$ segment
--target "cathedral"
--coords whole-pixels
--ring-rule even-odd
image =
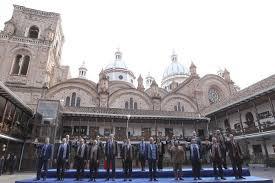
[[[4,29],[0,34],[0,81],[34,112],[31,122],[31,138],[43,138],[49,136],[52,142],[58,142],[65,134],[70,134],[72,138],[77,136],[90,137],[100,136],[104,138],[113,132],[117,139],[121,141],[127,137],[137,142],[141,137],[148,138],[152,136],[162,139],[174,136],[182,140],[187,140],[195,130],[202,139],[208,138],[216,129],[221,129],[224,134],[233,133],[242,139],[249,154],[261,151],[263,156],[268,157],[275,152],[275,146],[271,143],[275,136],[270,134],[263,140],[266,145],[254,146],[257,139],[244,135],[274,130],[274,100],[275,76],[270,77],[243,90],[239,89],[230,78],[230,72],[226,69],[217,74],[209,74],[202,76],[196,71],[196,65],[192,62],[188,69],[183,65],[184,61],[178,60],[177,53],[172,53],[171,60],[167,60],[168,65],[164,70],[160,84],[149,74],[143,78],[141,75],[137,76],[128,67],[121,50],[115,50],[114,59],[98,73],[99,77],[97,81],[92,81],[86,78],[88,70],[84,63],[79,66],[78,77],[74,78],[70,76],[69,66],[65,66],[60,63],[64,41],[60,14],[32,9],[14,4],[13,16],[5,24]],[[9,112],[10,117],[17,112],[7,107],[4,100],[0,100],[3,111],[0,116],[1,128],[0,132],[6,134],[13,126],[5,121],[5,113]]]

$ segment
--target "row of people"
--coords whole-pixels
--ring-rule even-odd
[[[8,153],[6,156],[4,155],[1,156],[0,161],[0,176],[4,173],[10,172],[8,173],[10,174],[14,174],[14,171],[16,166],[17,158],[15,154],[13,153]]]
[[[106,164],[107,175],[106,180],[115,179],[116,162],[116,158],[118,154],[118,143],[114,139],[114,135],[111,134],[105,145],[99,140],[94,140],[87,144],[84,143],[84,139],[82,138],[74,142],[70,141],[68,135],[64,138],[54,154],[54,160],[57,165],[57,174],[58,180],[64,180],[64,174],[66,166],[69,162],[72,150],[75,150],[74,160],[77,171],[76,176],[76,180],[80,180],[83,178],[85,167],[88,163],[90,171],[90,180],[95,181],[97,174],[100,160],[104,158],[102,155],[104,153]],[[188,149],[190,153],[190,159],[192,163],[192,170],[194,179],[201,179],[200,173],[201,169],[201,142],[194,134],[190,145],[186,144],[180,144],[179,141],[173,140],[168,142],[168,149],[171,155],[176,180],[182,180],[182,165],[185,160],[185,154]],[[156,180],[157,165],[162,167],[162,160],[159,155],[160,148],[164,148],[162,143],[159,142],[155,143],[154,139],[151,137],[148,144],[143,139],[139,145],[139,156],[142,171],[145,171],[145,161],[148,161],[150,181]],[[230,140],[226,141],[226,145],[232,165],[236,179],[242,178],[242,157],[241,150],[233,135],[230,135]],[[221,179],[225,179],[223,175],[222,164],[224,163],[221,145],[216,137],[212,137],[212,142],[207,142],[206,147],[210,151],[213,164],[214,174],[216,180],[220,175]],[[39,180],[41,176],[41,169],[44,169],[43,179],[46,179],[48,162],[54,152],[51,144],[49,144],[49,138],[46,138],[45,144],[39,144],[35,141],[35,146],[40,149],[37,173],[37,180]],[[123,145],[121,151],[122,162],[125,176],[125,180],[132,180],[132,167],[134,147],[128,138]],[[112,173],[110,173],[110,169],[112,169]]]

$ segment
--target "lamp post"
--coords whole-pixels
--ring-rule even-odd
[[[126,136],[128,140],[128,134],[129,122],[131,115],[127,115],[127,119],[126,130]]]

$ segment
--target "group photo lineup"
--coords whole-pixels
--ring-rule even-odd
[[[272,23],[275,19],[275,3],[258,1],[230,2],[212,0],[195,2],[159,0],[145,1],[108,0],[96,1],[65,1],[3,0],[0,5],[0,183],[107,182],[141,182],[232,183],[273,183],[275,168],[275,70],[275,27]]]

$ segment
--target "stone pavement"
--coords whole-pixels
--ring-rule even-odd
[[[12,175],[4,175],[0,176],[0,183],[13,183],[17,180],[20,180],[33,178],[35,177],[35,173],[33,172],[19,172]],[[270,179],[275,180],[275,168],[271,168],[255,167],[250,167],[250,169],[251,175],[261,177]]]

